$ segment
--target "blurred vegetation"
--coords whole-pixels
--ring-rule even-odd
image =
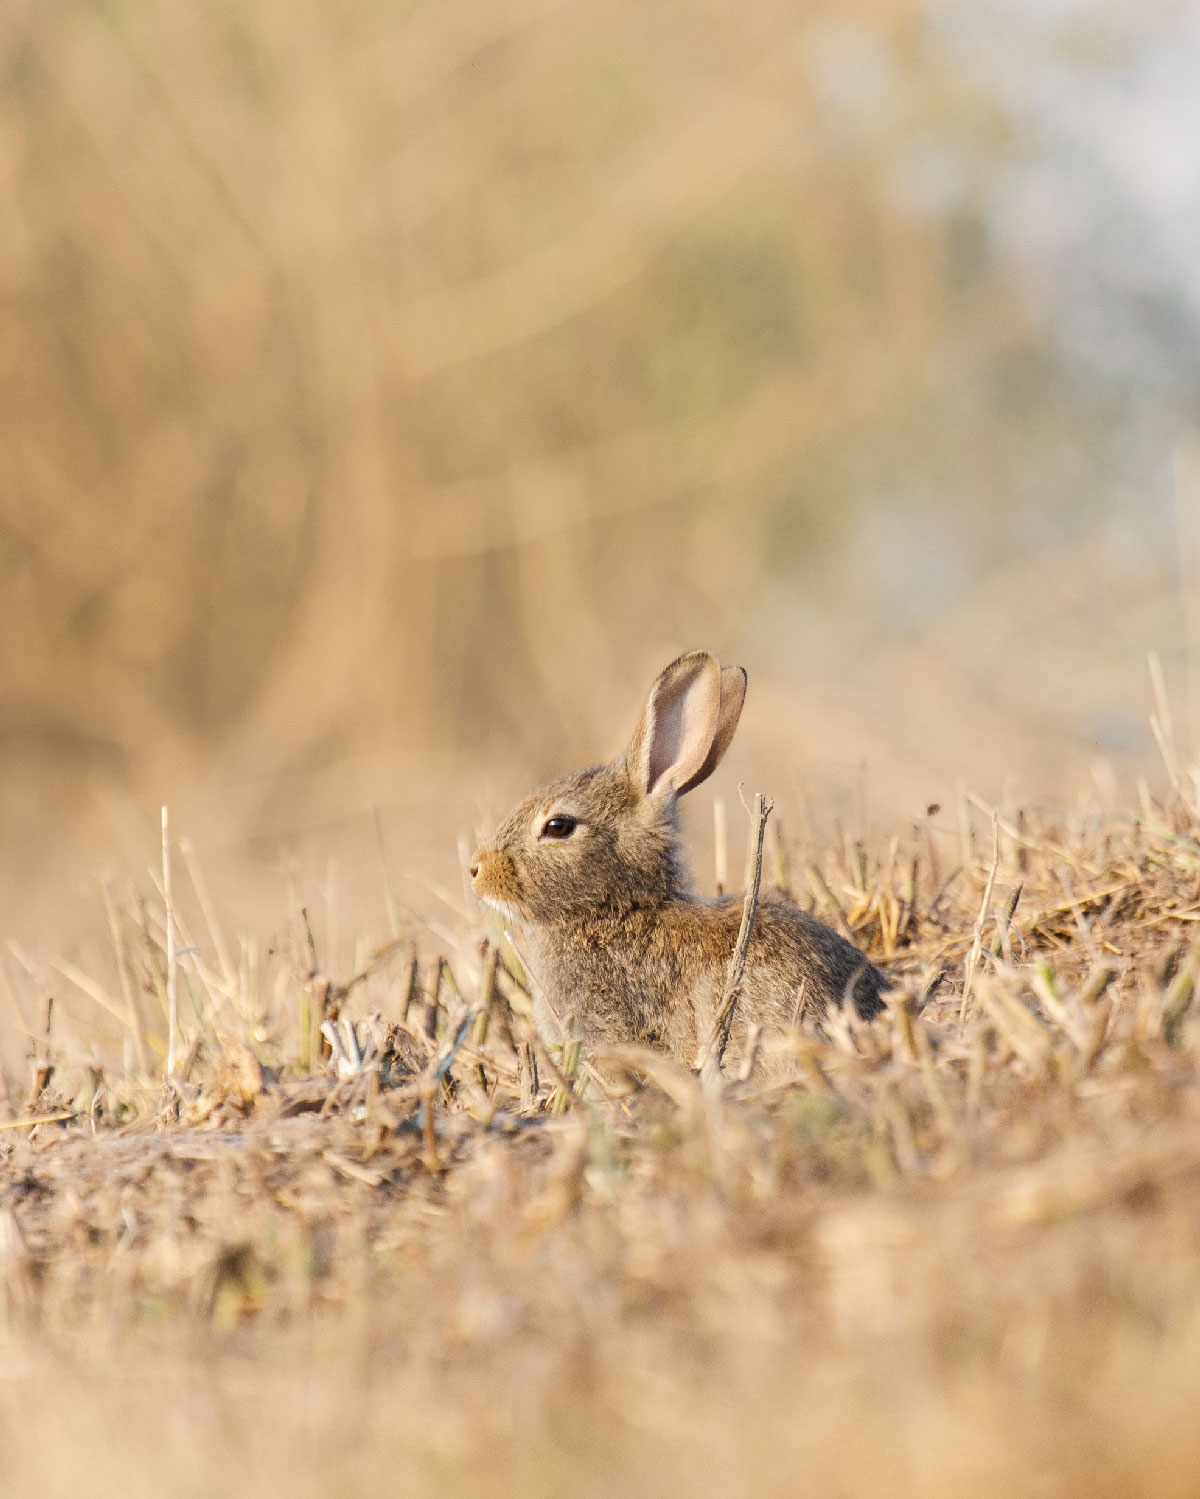
[[[910,0],[582,5],[543,0],[386,4],[10,0],[0,13],[0,506],[1,832],[82,813],[96,775],[154,801],[179,785],[262,786],[367,747],[553,753],[613,738],[613,708],[668,649],[701,641],[795,678],[809,651],[796,602],[850,632],[854,652],[955,602],[980,559],[1017,555],[1081,508],[1102,511],[1126,477],[1111,441],[1122,391],[1082,377],[1043,324],[995,225],[996,181],[1031,147],[1003,93],[956,59],[944,13]]]

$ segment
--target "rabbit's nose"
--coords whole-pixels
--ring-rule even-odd
[[[469,866],[469,872],[472,879],[473,880],[477,878],[479,871],[479,863],[476,861]]]

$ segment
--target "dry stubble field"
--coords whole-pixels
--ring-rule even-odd
[[[895,844],[833,838],[823,851],[769,839],[771,876],[857,938],[898,980],[888,1015],[868,1026],[802,1016],[751,1077],[725,1076],[716,1089],[654,1054],[547,1052],[531,1033],[519,968],[484,937],[417,934],[395,913],[395,940],[360,954],[357,974],[326,975],[308,912],[265,955],[223,933],[193,862],[175,856],[170,945],[162,890],[111,903],[112,952],[83,967],[9,953],[10,1001],[32,1039],[29,1072],[8,1083],[0,1173],[0,1485],[5,1493],[154,1495],[560,1494],[1181,1495],[1200,1492],[1200,1019],[1191,1003],[1200,959],[1200,818],[1181,792],[1122,817],[1083,805],[1055,820],[971,805]],[[171,981],[180,1017],[174,1080],[164,1082]],[[65,1014],[67,992],[96,1008],[95,1032]]]

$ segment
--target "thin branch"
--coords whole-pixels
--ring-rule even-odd
[[[774,803],[757,792],[753,811],[752,850],[750,876],[745,895],[739,933],[727,972],[723,996],[707,1042],[698,1058],[695,1069],[707,1082],[718,1076],[729,1037],[743,981],[748,950],[753,934],[761,883],[765,827]]]

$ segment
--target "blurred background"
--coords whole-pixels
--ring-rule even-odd
[[[456,882],[457,842],[538,778],[618,749],[654,673],[679,650],[703,645],[751,669],[751,698],[727,779],[834,810],[866,794],[878,821],[902,823],[965,780],[986,796],[1072,797],[1092,782],[1125,789],[1155,765],[1146,652],[1160,652],[1183,738],[1190,727],[1199,551],[1200,12],[1170,0],[688,0],[205,0],[4,0],[0,34],[0,927],[57,933],[90,868],[153,857],[162,801],[214,869],[278,868],[281,852],[339,850],[348,868],[372,861],[376,807],[400,873]]]

